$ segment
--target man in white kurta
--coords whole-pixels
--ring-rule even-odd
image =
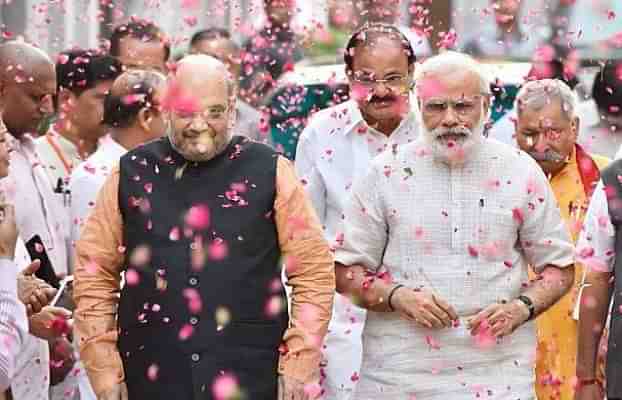
[[[387,149],[392,149],[415,140],[416,136],[415,113],[411,110],[408,90],[400,91],[384,88],[377,84],[369,85],[371,96],[348,101],[344,103],[318,112],[312,119],[301,135],[297,148],[295,166],[324,228],[325,237],[331,244],[338,240],[336,235],[348,194],[355,178],[363,175],[367,170],[372,159]],[[324,400],[346,400],[351,398],[359,376],[361,360],[361,338],[365,317],[365,311],[355,306],[344,296],[336,295],[328,334],[325,338],[323,352]],[[389,39],[387,45],[376,49],[374,40],[364,41],[355,47],[354,56],[348,70],[349,77],[367,70],[379,78],[397,74],[412,79],[414,59],[409,60],[400,41],[401,37],[396,29],[392,34],[381,33]],[[369,100],[391,97],[395,102],[384,116],[394,121],[393,126],[375,125],[378,109]],[[356,88],[357,82],[351,79],[351,86]],[[383,53],[380,59],[374,52]]]
[[[469,58],[453,52],[427,60],[421,67],[419,100],[423,121],[421,139],[399,148],[397,152],[386,152],[372,161],[370,170],[355,182],[343,219],[343,243],[336,250],[338,290],[360,298],[368,310],[363,335],[363,362],[355,400],[395,399],[533,399],[536,338],[533,318],[552,304],[569,288],[572,281],[573,248],[547,180],[538,166],[527,154],[481,135],[489,104],[485,96],[486,80],[475,73],[477,64]],[[556,282],[544,289],[528,282],[527,265],[542,273],[542,282]],[[374,302],[369,301],[368,293],[381,293]],[[437,81],[432,85],[424,81],[432,76]],[[426,83],[435,89],[426,93]]]

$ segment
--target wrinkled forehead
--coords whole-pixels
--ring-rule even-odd
[[[453,69],[447,69],[441,68],[436,71],[432,71],[423,75],[416,81],[417,94],[420,99],[425,100],[436,98],[449,98],[456,99],[464,97],[471,97],[481,95],[481,91],[480,78],[475,72],[467,70],[460,71]]]

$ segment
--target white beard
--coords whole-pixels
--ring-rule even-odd
[[[485,139],[484,134],[485,127],[484,118],[482,118],[472,131],[464,127],[449,128],[439,127],[431,131],[427,129],[423,123],[421,124],[423,141],[428,145],[433,157],[439,161],[453,166],[462,165],[477,149]],[[448,137],[443,135],[453,134],[456,137]]]

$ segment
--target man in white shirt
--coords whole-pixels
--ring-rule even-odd
[[[4,198],[0,198],[0,395],[9,388],[16,370],[17,358],[28,335],[28,323],[25,305],[19,300],[17,287],[18,269],[14,261],[18,237],[13,205],[6,204]],[[0,119],[0,178],[6,177],[8,174],[9,158],[5,136],[6,132],[5,128]]]
[[[383,24],[371,24],[354,33],[348,42],[345,54],[346,72],[349,79],[353,100],[318,112],[304,130],[298,143],[295,165],[299,176],[302,180],[323,225],[326,239],[331,243],[339,240],[337,233],[347,195],[354,179],[364,174],[373,158],[388,148],[395,152],[397,146],[416,140],[416,123],[409,99],[415,63],[415,56],[408,40],[395,26]],[[361,359],[361,335],[366,311],[355,306],[345,297],[337,295],[328,334],[324,344],[324,381],[325,399],[350,399],[358,378]]]
[[[101,144],[97,151],[84,162],[77,167],[72,174],[69,188],[72,194],[71,213],[71,238],[73,244],[79,238],[80,229],[94,206],[99,190],[114,166],[125,153],[141,144],[165,135],[166,126],[160,107],[165,88],[165,76],[155,71],[130,70],[124,73],[116,79],[104,102],[103,122],[110,127],[110,134],[101,140]]]
[[[4,193],[15,209],[17,225],[22,238],[27,242],[36,235],[40,236],[43,245],[35,246],[35,251],[46,251],[55,273],[61,275],[67,274],[67,218],[53,192],[45,172],[35,152],[35,145],[32,135],[45,116],[53,112],[53,96],[56,90],[56,81],[53,63],[44,52],[27,44],[19,42],[10,42],[0,46],[0,109],[3,121],[7,128],[13,151],[10,153],[11,167],[9,176],[3,180]],[[31,316],[29,322],[31,335],[29,335],[18,358],[16,376],[11,385],[14,398],[29,400],[47,399],[50,381],[48,344],[43,339],[55,339],[59,336],[51,329],[50,322],[59,317],[67,318],[70,314],[66,309],[47,306],[40,312]]]
[[[534,354],[536,343],[534,318],[553,304],[570,289],[573,279],[574,249],[547,180],[538,165],[525,153],[483,136],[483,128],[489,115],[491,98],[489,79],[475,60],[459,53],[447,52],[424,61],[416,70],[417,96],[422,124],[421,138],[392,152],[385,152],[374,160],[368,172],[354,184],[343,218],[343,241],[335,251],[337,290],[356,299],[357,303],[368,310],[363,336],[363,361],[355,400],[395,399],[534,399]],[[528,281],[528,265],[532,265],[539,279]]]
[[[102,125],[103,101],[114,80],[121,72],[121,65],[118,60],[97,50],[88,50],[75,49],[59,53],[56,64],[57,94],[57,112],[58,120],[52,125],[47,133],[36,140],[37,152],[55,191],[60,192],[59,199],[66,188],[72,169],[96,150],[99,139],[105,135],[105,126]]]

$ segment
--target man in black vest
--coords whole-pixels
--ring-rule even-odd
[[[582,233],[577,245],[578,261],[587,266],[587,272],[582,289],[581,304],[578,330],[577,381],[578,386],[575,399],[580,400],[599,400],[604,398],[598,378],[598,367],[597,358],[612,300],[614,305],[611,310],[606,362],[606,395],[609,400],[622,400],[622,354],[618,346],[622,344],[622,271],[622,257],[617,257],[622,251],[622,183],[620,178],[622,174],[622,160],[617,160],[601,172],[601,181],[596,188],[586,215]]]
[[[195,55],[182,59],[173,75],[163,105],[169,113],[170,123],[167,137],[140,147],[124,155],[101,190],[95,207],[76,246],[77,260],[75,274],[76,332],[80,340],[81,355],[98,399],[202,400],[237,398],[260,400],[286,399],[305,400],[316,396],[321,344],[330,318],[335,285],[332,257],[316,216],[290,164],[268,147],[234,135],[235,85],[223,63],[207,55]],[[292,291],[290,319],[279,266],[284,265]],[[120,289],[120,272],[125,271],[125,285]]]

